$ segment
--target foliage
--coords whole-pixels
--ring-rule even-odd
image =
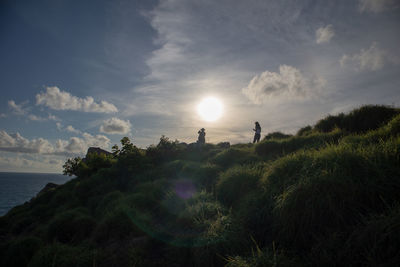
[[[257,190],[259,180],[261,176],[261,168],[257,166],[245,166],[241,167],[237,166],[229,169],[225,172],[221,174],[218,180],[216,187],[216,191],[218,199],[224,204],[229,207],[237,205],[242,199],[245,196],[251,192]]]
[[[315,125],[302,128],[293,136],[277,132],[269,134],[258,144],[207,144],[203,145],[179,143],[162,136],[159,143],[144,150],[137,147],[125,136],[121,141],[121,147],[113,146],[112,155],[98,154],[87,155],[85,159],[68,159],[64,166],[64,174],[76,176],[65,184],[37,196],[30,201],[14,208],[0,219],[0,266],[316,266],[395,266],[400,260],[398,251],[400,236],[399,210],[400,196],[400,118],[398,109],[382,106],[364,106],[349,113],[325,117]]]
[[[296,151],[308,149],[317,149],[322,148],[329,144],[337,144],[341,138],[346,134],[338,129],[336,129],[328,133],[321,133],[317,132],[304,136],[294,136],[284,139],[278,139],[264,140],[255,146],[255,150],[258,155],[268,158],[274,158],[288,154]]]
[[[73,176],[77,176],[81,173],[79,173],[80,166],[82,163],[82,159],[79,157],[74,157],[76,158],[71,158],[67,160],[65,164],[63,166],[63,174],[66,175]]]
[[[148,156],[154,163],[158,164],[162,162],[171,160],[176,159],[179,154],[181,150],[181,149],[177,140],[173,141],[170,141],[169,138],[162,135],[159,142],[156,146],[151,146],[147,148],[146,152],[146,156]]]
[[[400,110],[392,107],[376,105],[367,105],[351,111],[348,115],[341,113],[335,116],[331,115],[327,117],[318,121],[314,128],[319,131],[324,132],[329,132],[336,128],[337,128],[353,133],[363,133],[371,130],[375,130],[386,123],[392,118],[396,115],[399,114]]]
[[[280,139],[285,139],[290,137],[293,135],[288,134],[284,134],[284,133],[277,131],[279,132],[275,132],[269,133],[265,136],[263,140]]]
[[[296,136],[304,136],[308,135],[312,133],[312,128],[309,124],[308,126],[301,128],[297,131]]]

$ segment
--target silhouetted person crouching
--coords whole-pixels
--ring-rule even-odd
[[[254,140],[253,138],[253,143],[257,142],[257,144],[260,140],[261,132],[261,127],[259,123],[257,122],[255,122],[255,129],[252,130],[255,131]]]
[[[198,135],[199,134],[197,143],[200,144],[205,144],[205,134],[206,136],[205,130],[203,127],[202,129],[198,131]]]

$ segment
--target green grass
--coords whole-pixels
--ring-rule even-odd
[[[384,106],[364,106],[349,113],[325,117],[313,126],[302,127],[294,136],[281,133],[271,133],[258,144],[207,144],[203,146],[181,143],[162,137],[159,144],[145,150],[137,148],[125,138],[113,157],[94,157],[82,164],[77,160],[72,162],[70,171],[81,173],[78,177],[13,209],[0,219],[0,266],[394,266],[399,262],[400,218],[400,117],[398,109]],[[179,194],[175,186],[180,183],[189,186],[194,196],[187,198]]]

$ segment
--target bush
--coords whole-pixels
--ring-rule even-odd
[[[345,255],[346,261],[348,265],[369,266],[396,266],[400,261],[399,246],[400,248],[400,208],[395,206],[389,210],[386,214],[376,215],[366,220],[362,227],[360,227],[352,233],[346,242],[342,254]]]
[[[221,171],[221,168],[217,165],[209,163],[201,165],[197,170],[195,170],[193,174],[195,182],[203,189],[204,189],[209,192],[211,192],[215,186],[218,176]]]
[[[40,248],[43,244],[42,240],[36,237],[30,236],[22,237],[12,241],[8,246],[4,258],[1,259],[0,262],[3,266],[23,267],[27,266],[31,259],[34,255]]]
[[[252,237],[256,243],[262,246],[269,244],[273,241],[272,237],[273,219],[272,213],[274,201],[271,195],[259,190],[249,194],[240,201],[238,208],[234,210],[235,227],[238,229],[239,233],[237,233],[238,237],[236,237],[237,241],[241,243],[241,250],[249,248],[244,246],[248,246],[253,244],[252,240],[249,239]]]
[[[76,209],[57,214],[49,224],[48,229],[47,235],[49,240],[54,240],[58,241],[62,243],[76,243],[81,241],[90,237],[92,231],[96,224],[96,221],[92,217],[88,216],[84,210]]]
[[[257,190],[259,184],[259,180],[261,176],[261,168],[258,166],[237,166],[227,170],[226,172],[222,173],[219,178],[216,186],[216,190],[217,196],[220,201],[227,206],[236,206],[241,200],[245,196],[251,192]]]
[[[173,160],[177,158],[180,153],[182,153],[183,148],[182,144],[181,146],[177,140],[171,142],[167,136],[166,138],[163,134],[163,136],[161,136],[160,141],[156,146],[153,145],[147,148],[146,152],[146,156],[150,158],[152,162],[156,164],[160,164],[162,162]]]
[[[348,115],[341,113],[335,116],[330,115],[322,120],[318,121],[314,128],[321,132],[329,132],[336,128],[344,130],[351,133],[364,133],[368,131],[376,129],[380,127],[389,121],[395,116],[399,114],[400,110],[392,107],[376,105],[367,105],[351,111]]]
[[[100,244],[104,244],[112,242],[121,241],[130,239],[134,235],[140,233],[127,214],[125,210],[122,208],[110,214],[105,214],[104,218],[97,226],[93,233],[93,237],[96,242]]]
[[[252,255],[248,257],[238,256],[230,257],[232,256],[226,258],[226,267],[274,267],[278,266],[287,267],[291,267],[304,266],[298,258],[285,252],[283,249],[276,249],[274,242],[271,248],[266,247],[262,249],[255,243],[255,249],[252,249]]]
[[[362,216],[382,211],[385,207],[400,200],[396,192],[400,191],[400,186],[397,181],[400,176],[400,168],[395,163],[399,156],[398,148],[400,140],[368,146],[366,147],[352,148],[347,146],[329,147],[323,151],[296,155],[287,160],[286,165],[291,164],[293,169],[285,168],[288,173],[281,172],[280,181],[275,170],[263,179],[267,189],[277,195],[282,192],[278,197],[274,212],[277,222],[278,239],[288,245],[306,249],[310,247],[316,239],[326,237],[329,233],[339,230],[343,232],[349,232],[361,222]]]
[[[70,266],[88,267],[93,266],[93,264],[96,260],[96,255],[93,250],[88,247],[80,245],[81,246],[69,246],[64,244],[56,243],[52,244],[44,247],[37,252],[27,267],[51,267],[55,266],[60,267],[72,267]]]
[[[222,151],[215,155],[216,156],[211,159],[211,162],[216,164],[224,168],[235,165],[240,164],[247,164],[255,162],[259,161],[258,160],[258,159],[254,154],[251,148],[240,149],[233,147],[230,148]]]
[[[291,137],[292,135],[285,134],[281,132],[271,132],[273,133],[268,133],[264,138],[263,140],[280,139],[285,139]]]
[[[312,133],[312,127],[308,125],[308,126],[301,128],[297,131],[296,136],[306,136]]]
[[[314,149],[318,149],[324,147],[329,144],[337,144],[344,134],[343,132],[338,129],[329,133],[316,133],[305,136],[296,136],[285,139],[279,140],[265,140],[256,145],[255,150],[258,155],[266,157],[273,158],[297,151],[297,150]]]

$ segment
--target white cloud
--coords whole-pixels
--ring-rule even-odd
[[[58,121],[60,121],[60,119],[54,115],[50,114],[49,113],[48,118],[49,120]]]
[[[340,60],[340,64],[342,67],[349,66],[359,71],[367,70],[371,71],[375,71],[383,68],[386,62],[389,61],[387,52],[379,48],[375,41],[368,49],[363,49],[358,53],[351,55],[344,54]]]
[[[72,110],[88,112],[107,113],[111,113],[119,111],[114,105],[105,101],[101,101],[100,103],[96,103],[93,98],[94,97],[88,96],[85,98],[81,98],[74,96],[69,93],[65,91],[61,91],[58,87],[46,87],[46,92],[42,92],[36,95],[36,105],[44,105],[52,109],[57,110]]]
[[[14,152],[35,154],[54,155],[84,155],[89,147],[93,146],[107,149],[110,144],[110,139],[103,135],[98,135],[94,136],[88,133],[83,133],[83,138],[77,137],[72,137],[68,140],[62,140],[60,139],[56,141],[55,145],[51,144],[48,140],[41,138],[29,140],[25,138],[18,133],[10,134],[4,131],[0,131],[0,151]]]
[[[334,30],[332,25],[328,25],[325,27],[321,27],[317,29],[316,34],[316,43],[319,44],[325,43],[329,43],[332,38],[335,34]]]
[[[77,134],[81,134],[82,132],[80,130],[76,129],[71,125],[69,125],[64,128],[62,124],[60,122],[56,122],[56,126],[58,131],[65,131]]]
[[[106,120],[102,123],[104,124],[100,126],[100,132],[111,134],[126,134],[130,132],[131,128],[131,124],[128,119],[128,121],[126,121],[113,117],[113,118]]]
[[[62,124],[60,122],[56,122],[56,124],[57,130],[61,131],[62,129]]]
[[[54,155],[48,156],[38,155],[34,157],[28,159],[20,156],[21,155],[13,155],[12,153],[2,152],[0,156],[0,169],[4,171],[16,171],[35,172],[39,172],[44,173],[42,172],[60,173],[62,169],[62,166],[65,161],[63,158],[55,159]]]
[[[254,77],[246,87],[242,89],[243,94],[247,96],[254,104],[261,104],[274,97],[278,97],[282,96],[290,98],[309,98],[319,93],[319,92],[325,84],[325,80],[320,77],[310,78],[305,77],[299,70],[294,67],[286,65],[281,65],[279,69],[279,73],[275,72],[266,71]]]
[[[365,12],[378,13],[386,10],[390,8],[395,6],[395,0],[359,0],[359,8],[360,12]]]
[[[12,109],[13,113],[17,115],[26,115],[27,113],[27,109],[23,106],[25,106],[27,102],[24,102],[18,105],[19,104],[16,104],[14,100],[9,100],[8,102],[8,106]]]
[[[27,118],[33,121],[44,121],[48,119],[46,118],[42,118],[44,117],[37,116],[33,114],[30,114],[26,117],[29,117]]]
[[[68,125],[65,129],[66,131],[78,134],[82,132],[78,130],[73,127],[74,126]]]
[[[61,120],[55,116],[51,114],[50,114],[46,117],[42,117],[37,115],[31,114],[29,112],[31,109],[31,107],[26,107],[28,101],[23,102],[20,104],[16,104],[14,100],[9,100],[8,103],[9,109],[10,107],[12,111],[15,115],[24,116],[30,120],[35,121],[45,121],[50,120],[57,121]]]
[[[23,137],[18,133],[13,134],[9,134],[4,131],[0,131],[0,150],[12,152],[35,153],[45,154],[54,152],[53,146],[45,139],[41,138],[29,140]]]

